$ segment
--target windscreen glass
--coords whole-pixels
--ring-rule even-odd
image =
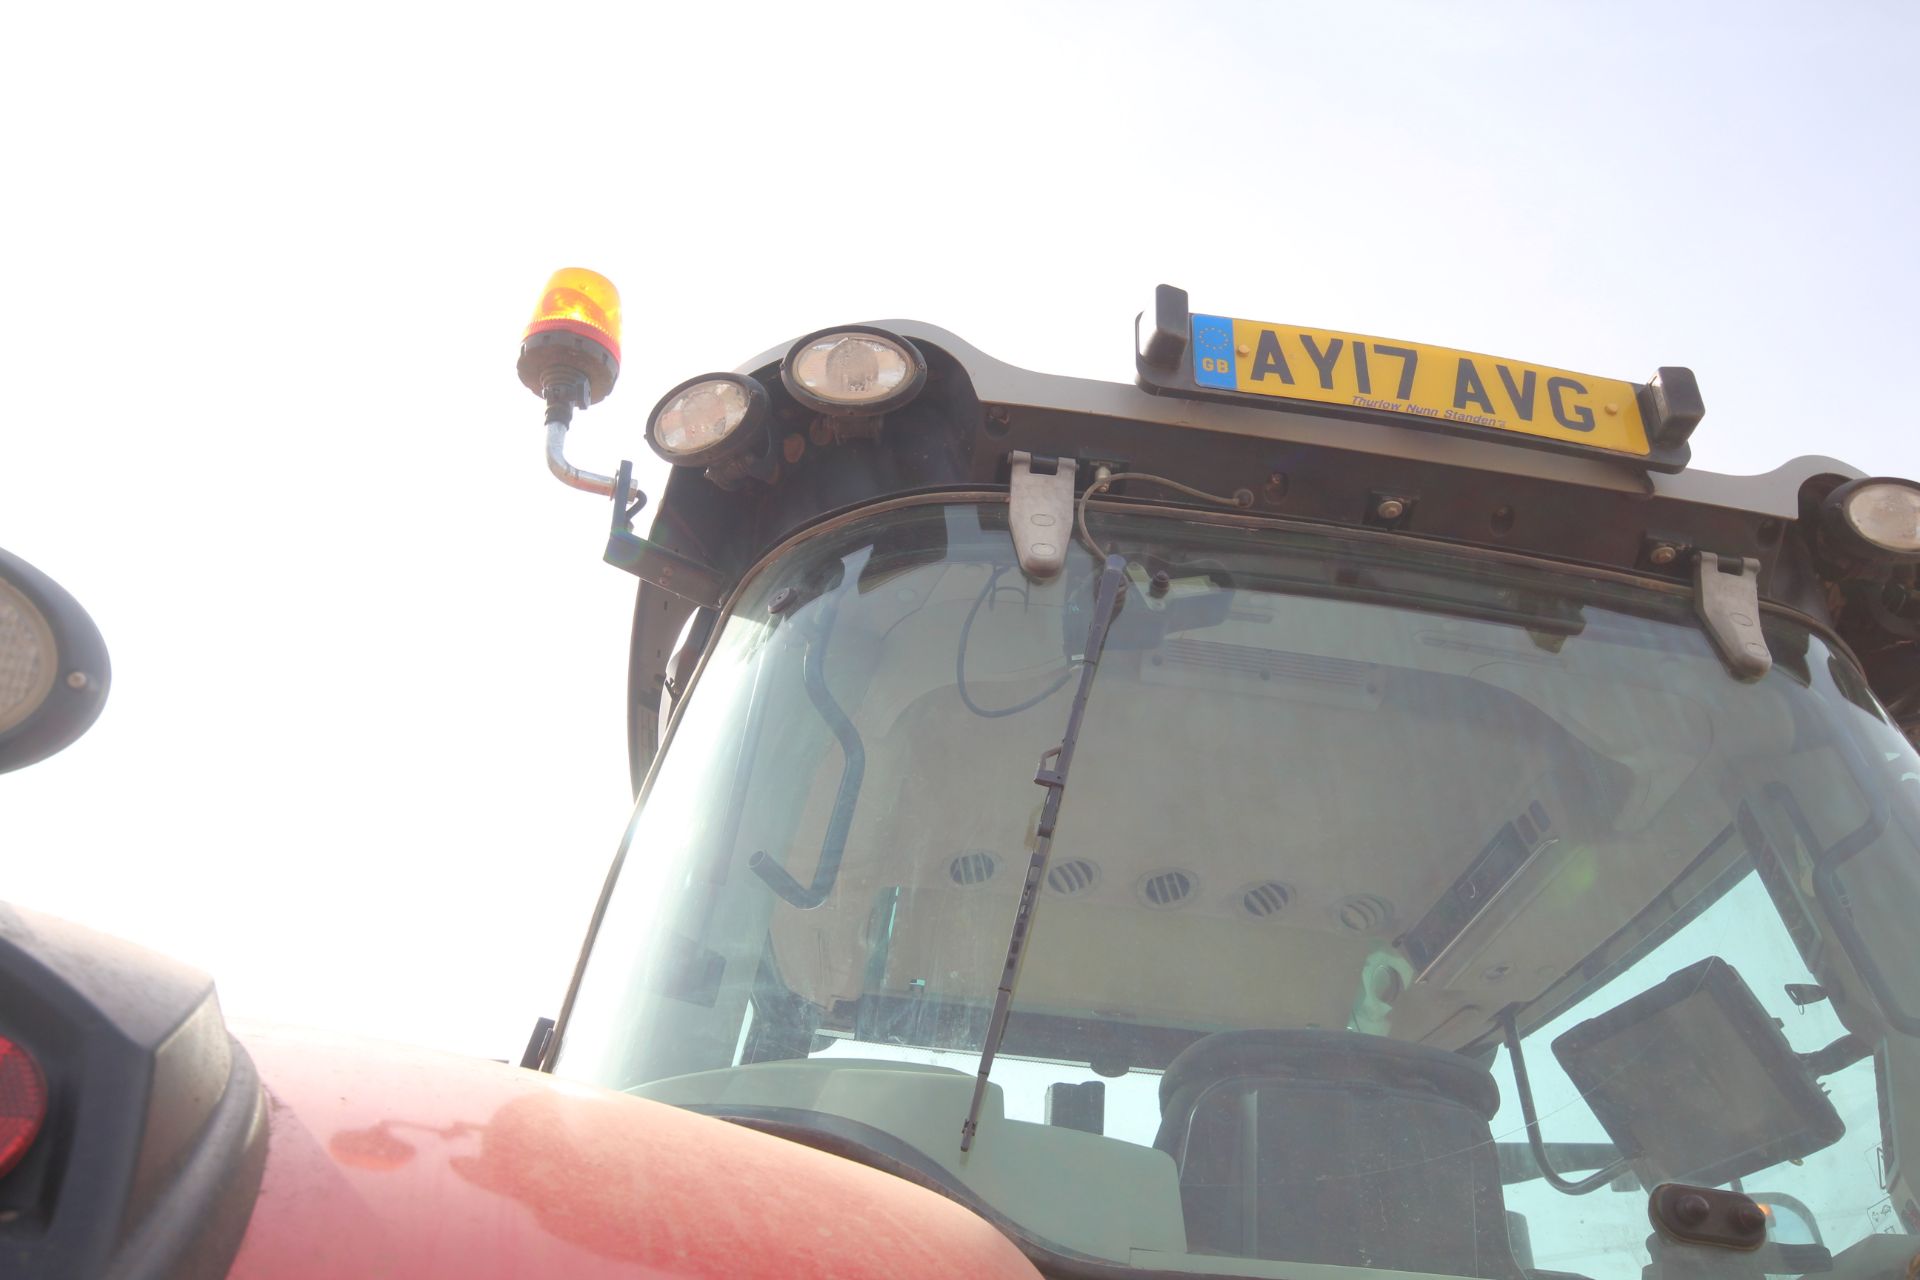
[[[958,503],[874,514],[798,542],[753,577],[724,622],[644,796],[558,1052],[557,1071],[808,1140],[945,1187],[1044,1257],[1201,1275],[1294,1276],[1289,1263],[1473,1277],[1697,1275],[1801,1274],[1919,1247],[1920,1083],[1917,810],[1920,764],[1840,654],[1807,629],[1768,619],[1774,670],[1758,682],[1730,676],[1682,598],[1397,544],[1094,510],[1092,533],[1129,563],[1127,588],[1094,682],[1009,1021],[972,1151],[959,1138],[1045,794],[1034,776],[1061,737],[1080,672],[1099,561],[1078,545],[1057,580],[1031,582],[1017,566],[1003,505]],[[1689,1179],[1753,1196],[1769,1217],[1762,1255],[1667,1242],[1648,1226],[1652,1187]]]

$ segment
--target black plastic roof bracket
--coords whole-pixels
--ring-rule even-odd
[[[1010,528],[1021,570],[1034,580],[1045,581],[1057,576],[1064,567],[1067,550],[1072,538],[1076,460],[1064,458],[1056,460],[1053,474],[1044,474],[1034,468],[1034,456],[1025,451],[1013,451],[1010,455]]]
[[[1723,559],[1712,552],[1699,552],[1694,566],[1695,606],[1708,634],[1729,670],[1737,677],[1757,679],[1767,674],[1773,662],[1761,629],[1757,581],[1761,564],[1756,558]]]
[[[1694,372],[1687,367],[1661,366],[1645,387],[1642,407],[1651,446],[1678,452],[1684,462],[1690,453],[1687,444],[1690,436],[1704,415],[1704,404]]]
[[[646,504],[647,496],[632,485],[632,461],[622,460],[613,483],[611,523],[605,561],[675,595],[707,608],[717,608],[727,595],[727,586],[713,569],[633,533],[633,520]]]
[[[1190,323],[1189,296],[1185,290],[1164,283],[1156,287],[1152,308],[1136,318],[1136,363],[1170,374],[1179,373],[1185,360]]]

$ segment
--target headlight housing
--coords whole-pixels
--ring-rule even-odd
[[[675,466],[706,468],[723,482],[768,451],[768,394],[759,382],[749,376],[727,373],[703,374],[677,385],[660,400],[649,417],[646,434],[649,445],[660,458]]]
[[[81,736],[99,716],[110,685],[110,668],[105,643],[93,621],[75,599],[51,579],[18,558],[0,550],[0,774],[22,767],[59,751]]]
[[[1824,514],[1828,529],[1849,553],[1866,560],[1884,563],[1920,563],[1920,483],[1896,478],[1875,477],[1851,481],[1833,490],[1824,501]]]
[[[914,345],[898,335],[872,326],[851,325],[818,331],[799,340],[788,351],[780,366],[782,383],[797,402],[819,414],[836,417],[873,416],[904,406],[919,393],[927,378],[927,362]]]

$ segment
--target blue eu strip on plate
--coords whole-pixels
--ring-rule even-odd
[[[1207,315],[1193,315],[1192,320],[1194,381],[1201,386],[1235,389],[1237,385],[1232,318]]]

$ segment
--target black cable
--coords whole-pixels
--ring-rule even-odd
[[[969,711],[982,718],[1000,718],[1012,715],[1035,707],[1060,690],[1072,678],[1077,662],[1070,660],[1066,668],[1057,680],[1039,694],[1012,706],[998,709],[987,709],[976,704],[966,690],[965,659],[972,625],[979,611],[996,589],[999,578],[1012,566],[1002,565],[993,569],[985,586],[969,610],[960,633],[956,656],[956,686],[960,698]]]
[[[1103,468],[1077,501],[1076,523],[1079,534],[1087,548],[1099,559],[1104,560],[1107,553],[1091,535],[1086,522],[1086,513],[1089,502],[1096,494],[1106,492],[1111,485],[1124,481],[1140,481],[1169,489],[1189,497],[1217,505],[1249,509],[1254,505],[1254,496],[1250,489],[1238,489],[1231,497],[1211,494],[1172,479],[1148,473],[1134,472],[1105,473]]]

